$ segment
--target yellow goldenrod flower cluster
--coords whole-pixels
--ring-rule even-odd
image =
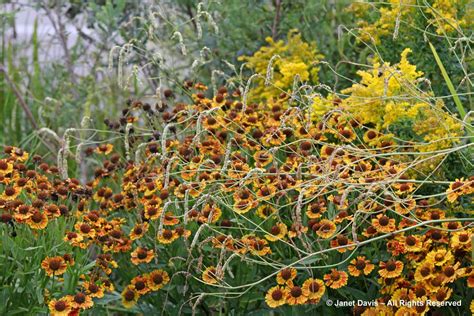
[[[406,25],[415,25],[417,21],[425,19],[425,27],[432,25],[437,34],[442,35],[454,32],[462,32],[462,28],[467,28],[472,27],[474,11],[473,9],[460,10],[466,7],[466,0],[442,0],[426,1],[421,6],[417,0],[390,0],[378,8],[376,2],[356,2],[351,4],[347,9],[360,19],[358,25],[360,29],[359,35],[359,40],[366,42],[372,42],[377,45],[381,44],[381,39],[386,36],[391,36],[398,31],[399,27],[406,27]],[[368,12],[373,11],[376,7],[380,14],[377,20],[373,22],[367,20]]]
[[[253,99],[260,100],[264,99],[268,100],[282,92],[287,92],[292,89],[295,77],[299,77],[299,82],[308,82],[314,84],[318,83],[318,74],[319,70],[318,61],[322,59],[323,55],[319,53],[315,43],[308,43],[303,40],[300,33],[296,30],[291,30],[287,36],[287,41],[280,40],[276,41],[270,37],[265,38],[269,46],[262,46],[253,56],[241,56],[238,60],[246,62],[246,66],[254,72],[260,75],[255,84],[255,88],[250,91],[250,95]],[[271,78],[267,78],[270,60],[273,74]],[[271,79],[271,85],[264,85],[265,78]]]

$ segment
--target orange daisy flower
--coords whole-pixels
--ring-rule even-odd
[[[95,151],[100,154],[102,154],[107,155],[111,153],[113,149],[113,145],[111,144],[102,144],[98,146]]]
[[[432,262],[424,261],[416,268],[414,276],[416,282],[421,283],[433,277],[434,268],[434,264]]]
[[[102,298],[104,295],[104,286],[102,285],[98,285],[94,282],[90,281],[91,282],[85,282],[83,285],[84,289],[85,289],[87,294],[90,296],[94,298]]]
[[[42,261],[41,266],[45,271],[48,276],[62,275],[66,271],[67,267],[67,265],[63,257],[59,256],[55,256],[57,257],[47,257]]]
[[[430,297],[432,301],[439,302],[447,301],[451,296],[453,291],[451,288],[447,287],[440,287],[436,292],[431,294],[431,297]]]
[[[213,204],[206,204],[203,208],[199,214],[198,221],[201,223],[215,223],[220,219],[222,215],[222,211],[220,208]]]
[[[150,288],[148,286],[148,280],[146,276],[136,276],[131,280],[131,284],[137,292],[138,294],[143,295],[149,292],[150,290]]]
[[[302,288],[298,286],[294,285],[288,288],[288,292],[286,298],[286,300],[287,304],[292,305],[300,305],[305,303],[308,299],[304,294]]]
[[[380,268],[378,272],[382,278],[393,278],[398,277],[401,273],[403,269],[404,265],[401,261],[390,260],[386,262],[380,262]]]
[[[281,285],[286,284],[292,284],[292,282],[296,277],[297,273],[296,269],[292,268],[286,268],[278,272],[278,273],[276,277],[277,283]]]
[[[327,210],[327,207],[322,203],[318,202],[314,202],[310,204],[309,204],[307,209],[306,211],[306,215],[311,219],[317,219],[321,217],[323,213]]]
[[[7,160],[6,159],[2,159],[1,161],[0,159],[0,176],[5,176],[12,173],[13,171],[13,164]]]
[[[312,226],[312,230],[320,237],[324,239],[327,239],[333,236],[336,231],[336,226],[332,221],[325,219],[324,219]]]
[[[167,284],[170,280],[167,272],[162,270],[155,270],[148,274],[147,279],[147,284],[149,288],[153,291],[157,291]]]
[[[447,263],[451,263],[454,259],[454,258],[453,254],[449,251],[445,249],[437,249],[439,250],[434,250],[430,252],[426,255],[426,261],[431,263],[435,265],[436,266],[442,266]]]
[[[158,219],[161,215],[162,211],[158,206],[146,206],[144,212],[144,217],[148,220],[154,220]]]
[[[451,239],[451,246],[455,249],[464,249],[469,250],[472,246],[472,233],[468,231],[459,231],[453,233]]]
[[[395,290],[395,291],[392,295],[391,300],[395,302],[405,301],[406,302],[415,300],[415,296],[412,290],[407,288],[402,288]]]
[[[423,243],[419,237],[410,235],[405,237],[405,249],[410,252],[418,252],[423,250]]]
[[[154,253],[153,249],[149,250],[146,248],[141,247],[137,247],[131,254],[131,260],[134,265],[137,265],[141,263],[149,263],[154,257]]]
[[[256,212],[256,215],[263,219],[265,219],[270,216],[276,213],[277,211],[275,208],[268,204],[263,205],[259,206]]]
[[[372,224],[375,229],[380,233],[389,233],[395,230],[396,228],[395,224],[395,220],[383,214],[379,214],[375,219],[372,219]]]
[[[129,309],[136,305],[137,301],[138,301],[139,295],[138,293],[133,286],[130,285],[125,288],[124,289],[121,294],[122,298],[122,303],[124,307]]]
[[[264,150],[259,150],[261,151],[256,151],[252,158],[254,158],[256,163],[256,167],[260,168],[264,167],[272,162],[273,158],[271,154],[268,152]]]
[[[70,300],[66,297],[62,297],[64,298],[56,299],[52,299],[49,303],[48,305],[51,316],[68,316],[71,311],[71,305]]]
[[[71,297],[71,302],[73,310],[74,309],[83,309],[83,310],[91,308],[93,305],[92,297],[81,292],[78,292],[78,293]]]
[[[354,243],[353,242],[343,235],[339,235],[334,239],[332,239],[330,243],[331,247],[336,248],[336,247],[345,246],[345,248],[341,248],[337,249],[338,252],[343,253],[347,251],[348,250],[353,250],[354,248],[354,246],[347,246]]]
[[[265,295],[265,300],[268,306],[272,308],[275,308],[285,304],[286,302],[286,298],[288,294],[288,290],[281,286],[277,286],[270,288],[267,292],[266,297]]]
[[[288,231],[287,226],[283,223],[277,223],[270,229],[270,233],[272,234],[266,234],[265,237],[267,239],[270,241],[275,241],[280,240],[284,238]]]
[[[129,236],[131,240],[136,240],[142,238],[147,231],[148,231],[149,225],[147,222],[142,222],[144,223],[136,224],[135,226],[131,231]]]
[[[346,285],[347,285],[348,277],[347,273],[343,271],[339,271],[336,269],[331,269],[331,273],[325,274],[324,277],[325,282],[326,286],[327,286],[333,289],[338,289]]]
[[[173,226],[179,224],[180,220],[176,217],[174,216],[172,212],[166,212],[164,216],[163,223],[164,225]]]
[[[463,196],[463,188],[465,184],[463,178],[459,179],[456,179],[455,182],[451,183],[449,187],[446,192],[448,201],[451,203],[455,202],[462,194]]]
[[[350,275],[357,277],[361,275],[361,274],[368,275],[372,272],[375,267],[372,263],[363,256],[358,256],[357,259],[353,259],[348,267],[348,271]]]
[[[202,279],[205,283],[212,284],[217,284],[219,280],[216,269],[214,266],[210,266],[206,268],[202,274]]]
[[[315,303],[319,302],[319,301],[324,294],[326,289],[323,280],[310,278],[304,282],[302,287],[303,293],[308,299],[309,300],[314,301]]]
[[[179,236],[176,232],[175,230],[165,229],[163,229],[161,234],[158,235],[157,239],[160,243],[165,244],[170,244],[174,241],[179,238]]]
[[[38,210],[36,210],[27,218],[26,223],[33,229],[35,229],[40,230],[46,228],[48,224],[48,219],[46,215],[47,214],[42,213]]]
[[[12,201],[16,199],[20,194],[22,191],[22,189],[16,186],[8,186],[4,188],[3,191],[2,195],[0,195],[0,198],[7,201]]]

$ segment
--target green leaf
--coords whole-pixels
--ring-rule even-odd
[[[462,119],[465,117],[466,113],[463,107],[458,95],[457,94],[453,84],[435,48],[432,44],[430,41],[429,44],[436,61],[441,71],[443,77],[454,100],[456,107],[461,118]]]

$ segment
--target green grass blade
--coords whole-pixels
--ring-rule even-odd
[[[466,114],[466,113],[452,82],[435,48],[430,41],[429,44],[435,59],[441,71],[443,77],[454,100],[456,107],[461,118],[463,120]]]

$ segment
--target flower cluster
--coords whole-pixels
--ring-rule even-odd
[[[162,270],[156,270],[144,275],[140,275],[133,278],[130,285],[126,286],[122,292],[122,303],[124,307],[130,308],[134,306],[137,302],[140,296],[144,295],[152,291],[157,291],[164,287],[169,281],[169,276],[167,272]]]
[[[384,37],[391,36],[398,31],[399,27],[406,28],[406,24],[412,24],[419,20],[424,20],[424,27],[433,26],[435,32],[440,35],[449,34],[455,32],[462,33],[462,28],[467,28],[472,27],[472,10],[462,10],[465,5],[465,0],[435,0],[420,6],[416,0],[390,0],[379,9],[379,14],[373,22],[367,18],[369,12],[373,10],[375,3],[367,2],[359,2],[351,4],[346,10],[352,12],[360,18],[358,25],[360,29],[359,36],[359,40],[367,42],[374,41],[375,44],[380,44]]]
[[[293,89],[295,80],[299,80],[298,84],[304,82],[317,85],[319,68],[318,63],[324,56],[318,52],[316,45],[313,43],[308,43],[303,40],[300,33],[296,30],[292,30],[288,33],[286,44],[283,40],[275,41],[270,37],[266,38],[267,46],[263,46],[251,56],[243,56],[239,57],[239,61],[244,61],[246,66],[260,77],[254,80],[256,83],[250,93],[251,97],[256,100],[260,100],[265,99],[269,100],[283,92],[287,92]],[[272,84],[269,84],[270,80]]]
[[[406,59],[406,50],[394,76],[383,69],[395,70],[391,65],[378,65],[373,73],[361,72],[364,82],[349,89],[347,98],[329,97],[323,100],[337,107],[314,117],[311,107],[300,106],[301,100],[277,92],[270,102],[245,102],[241,90],[222,87],[212,96],[203,84],[187,81],[184,86],[191,97],[188,102],[178,101],[170,90],[164,91],[165,103],[154,106],[140,101],[129,102],[118,121],[108,121],[109,127],[122,135],[121,142],[81,148],[96,167],[89,182],[82,184],[76,179],[61,179],[57,168],[17,148],[7,147],[0,161],[1,221],[13,227],[21,225],[38,233],[47,229],[50,223],[67,218],[67,228],[62,237],[67,249],[62,256],[53,253],[40,264],[47,275],[62,286],[76,269],[82,272],[74,288],[67,294],[55,292],[47,299],[51,313],[60,315],[92,308],[105,294],[121,293],[122,306],[132,309],[143,300],[159,297],[157,291],[166,285],[182,300],[186,297],[198,304],[204,296],[226,297],[266,286],[266,294],[259,293],[271,308],[298,305],[319,306],[325,295],[335,296],[351,288],[368,287],[366,279],[376,278],[374,300],[409,299],[445,301],[466,287],[473,288],[474,278],[470,253],[472,249],[472,218],[465,218],[466,211],[452,208],[453,204],[472,200],[474,177],[443,182],[439,191],[426,196],[422,194],[425,183],[412,175],[413,163],[404,157],[405,144],[382,129],[390,111],[385,106],[404,107],[407,115],[420,115],[408,105],[382,100],[382,90],[387,82],[386,93],[393,95],[404,88],[399,82],[416,80],[420,74]],[[426,305],[409,307],[354,307],[354,313],[368,315],[397,313],[401,315],[426,313],[432,307]],[[373,100],[366,117],[355,109],[365,106],[356,100],[363,97]],[[89,265],[91,269],[80,270],[77,254],[82,256],[81,265]],[[275,277],[277,285],[266,282]]]
[[[343,110],[350,117],[367,126],[373,126],[375,132],[385,131],[384,141],[392,142],[396,140],[403,142],[406,148],[410,148],[415,152],[433,152],[459,144],[464,133],[462,124],[459,119],[447,112],[442,101],[431,104],[429,99],[432,94],[424,91],[421,87],[423,73],[408,61],[407,56],[412,50],[406,48],[401,54],[400,62],[394,65],[374,61],[371,69],[367,71],[361,70],[356,73],[361,77],[361,81],[342,91],[341,95],[348,95],[343,99],[333,95],[326,97],[315,97],[313,104],[313,116],[320,119],[329,111]],[[441,157],[432,157],[414,168],[425,171],[438,163]],[[402,130],[403,124],[410,126]]]
[[[275,308],[285,304],[292,305],[298,305],[307,303],[310,304],[318,304],[326,290],[323,280],[310,278],[304,281],[300,287],[293,282],[297,276],[297,271],[293,268],[286,268],[278,272],[276,279],[279,284],[269,289],[265,297],[266,302],[269,307]],[[344,282],[343,278],[339,278],[336,284],[340,284]],[[347,282],[347,274],[345,279]]]

